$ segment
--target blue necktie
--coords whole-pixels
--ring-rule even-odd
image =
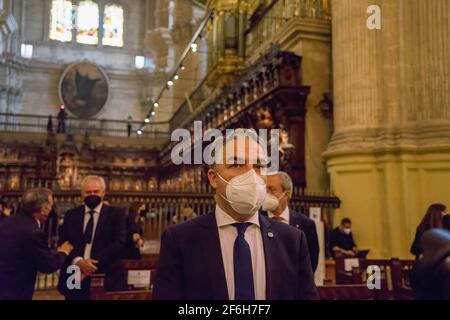
[[[83,236],[85,244],[90,244],[92,241],[93,229],[94,219],[93,214],[94,216],[94,210],[90,210],[89,213],[90,216],[88,222]]]
[[[237,228],[238,234],[234,244],[234,272],[235,294],[235,300],[255,300],[254,286],[252,264],[250,247],[244,237],[246,230],[251,223],[236,223],[232,225]]]

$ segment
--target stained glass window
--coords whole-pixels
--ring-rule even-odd
[[[103,26],[103,45],[119,47],[123,47],[123,32],[124,14],[122,6],[115,4],[110,4],[105,6]]]
[[[73,16],[72,9],[72,2],[67,0],[53,0],[52,3],[50,19],[50,26],[49,37],[51,40],[55,40],[64,42],[68,42],[72,41]]]
[[[85,44],[90,44],[94,45],[98,44],[99,15],[99,8],[98,4],[90,0],[80,1],[78,8],[77,17],[77,42]]]
[[[99,19],[99,6],[94,0],[81,0],[76,8],[76,26],[74,24],[74,11],[72,5],[72,1],[68,0],[52,0],[49,37],[50,39],[65,42],[72,42],[72,31],[76,27],[76,42],[85,44],[96,45],[99,43],[99,30],[100,26]],[[108,46],[123,47],[124,25],[124,11],[122,5],[112,3],[105,6],[103,20],[103,35],[102,44]]]

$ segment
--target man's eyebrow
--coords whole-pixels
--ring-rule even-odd
[[[252,159],[251,159],[253,164],[264,165],[268,164],[267,163],[267,160],[265,158],[261,158],[260,157],[256,158],[256,163],[254,158]]]
[[[230,157],[226,159],[226,164],[245,164],[245,159],[241,157],[233,156],[235,157]]]

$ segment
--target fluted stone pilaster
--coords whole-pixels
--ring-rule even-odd
[[[450,27],[448,16],[450,9],[450,2],[438,0],[423,1],[417,0],[400,0],[396,1],[380,0],[376,2],[363,0],[333,0],[332,5],[333,54],[334,112],[335,135],[330,147],[337,148],[339,143],[349,149],[348,141],[359,137],[367,142],[367,137],[378,138],[378,134],[394,131],[401,132],[416,126],[426,126],[431,129],[436,125],[436,135],[439,131],[438,126],[450,123],[450,53],[449,49]],[[366,28],[367,6],[377,4],[381,7],[382,30],[370,30]]]

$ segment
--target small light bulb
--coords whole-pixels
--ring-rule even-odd
[[[157,102],[156,102],[152,105],[156,108],[160,107],[159,106],[159,103]]]
[[[149,118],[145,118],[144,122],[147,123],[151,122],[150,121],[150,119]]]
[[[167,83],[168,86],[172,86],[173,85],[173,81],[169,80]]]
[[[151,114],[153,117],[155,115],[155,111],[152,111]]]
[[[142,130],[138,130],[137,133],[139,135],[141,135],[143,133]]]
[[[174,80],[178,80],[179,78],[178,74],[177,76],[176,74],[174,77]]]

